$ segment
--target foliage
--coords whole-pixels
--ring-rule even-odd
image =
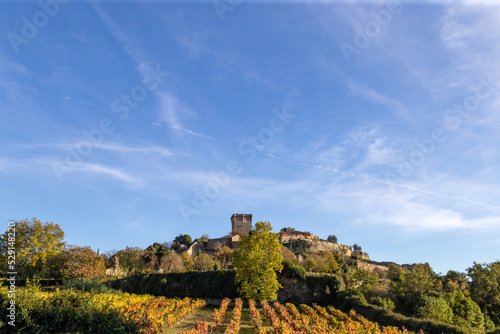
[[[333,244],[338,244],[338,240],[336,236],[334,235],[330,235],[327,237],[327,241],[330,242],[335,243]]]
[[[63,281],[66,288],[72,288],[76,290],[87,292],[102,293],[107,293],[113,290],[106,286],[97,279],[87,278],[81,278],[79,279],[72,279]]]
[[[165,325],[169,325],[194,309],[205,305],[205,301],[185,299],[168,299],[161,297],[154,297],[147,295],[141,296],[126,294],[103,294],[91,292],[85,292],[71,289],[52,292],[40,292],[34,293],[26,289],[20,289],[16,295],[16,325],[22,332],[31,333],[154,333],[160,332]],[[0,296],[0,304],[4,305],[6,295],[2,292]],[[1,308],[0,315],[5,320],[7,309]]]
[[[481,310],[479,306],[469,297],[464,295],[462,291],[454,291],[456,292],[449,293],[445,296],[446,300],[451,307],[453,311],[453,323],[466,327],[475,328],[481,330],[485,330],[485,320],[484,315]]]
[[[239,287],[238,291],[246,298],[260,300],[276,300],[277,296],[277,292],[280,287],[277,277],[277,272],[281,272],[283,267],[282,262],[281,246],[278,234],[271,232],[272,228],[270,222],[257,222],[254,229],[250,233],[250,235],[241,235],[241,240],[238,244],[238,248],[234,255],[234,265],[236,269],[236,281]]]
[[[330,273],[334,273],[338,271],[340,267],[332,253],[328,251],[324,251],[317,253],[313,253],[307,256],[305,266],[309,271]]]
[[[51,222],[42,223],[39,219],[33,218],[30,220],[26,219],[16,222],[15,227],[16,268],[18,269],[18,274],[22,277],[30,277],[37,273],[41,273],[47,258],[56,255],[59,251],[63,250],[65,245],[64,238],[64,233],[60,226]],[[0,236],[0,266],[7,265],[9,229]]]
[[[171,248],[174,250],[176,250],[182,245],[188,245],[192,243],[192,237],[186,234],[179,234],[179,235],[175,237],[175,238],[172,242]]]
[[[31,279],[27,278],[26,281],[26,288],[28,292],[33,293],[37,293],[41,291],[41,285],[39,281],[36,277],[34,277]]]
[[[281,251],[282,255],[284,261],[289,261],[293,263],[298,263],[298,260],[294,253],[289,249],[286,247],[282,245],[281,247]]]
[[[369,304],[359,296],[355,295],[350,295],[345,292],[339,292],[334,302],[344,311],[347,312],[352,309],[355,309],[357,313],[362,315],[369,320],[378,322],[379,326],[396,326],[400,328],[404,327],[409,330],[417,331],[421,330],[427,334],[471,334],[475,333],[479,334],[482,332],[469,328],[462,328],[449,323],[440,322],[430,319],[420,319],[403,315],[398,313]]]
[[[367,270],[361,269],[356,269],[350,278],[353,286],[364,294],[366,295],[370,291],[377,281],[377,277],[374,273]]]
[[[222,269],[230,269],[228,268],[232,265],[233,257],[233,250],[227,246],[220,243],[217,243],[215,247],[216,252],[215,253],[215,259],[220,265]]]
[[[120,267],[124,269],[129,275],[134,273],[141,272],[145,269],[145,264],[143,258],[145,251],[138,247],[132,247],[128,246],[123,250],[121,250],[116,253],[116,257],[119,259],[119,263]]]
[[[207,254],[199,254],[194,260],[194,269],[198,271],[206,271],[213,270],[214,268],[215,262],[211,256]]]
[[[492,263],[482,265],[475,262],[472,267],[468,268],[467,273],[471,281],[469,286],[471,298],[478,304],[484,313],[488,315],[497,326],[500,325],[500,260]]]
[[[157,269],[161,267],[161,263],[163,259],[170,251],[166,244],[161,244],[156,242],[146,248],[143,255],[143,259],[145,264],[148,268],[153,270]]]
[[[354,252],[358,253],[362,251],[362,247],[356,244],[354,244],[352,248],[353,248],[353,252]]]
[[[397,297],[403,307],[409,312],[414,313],[417,311],[418,306],[422,304],[422,300],[424,296],[436,297],[440,296],[440,288],[437,276],[432,270],[427,262],[426,264],[420,264],[416,265],[409,271],[403,272],[399,281],[393,282],[391,289],[392,293]]]
[[[448,292],[461,291],[467,294],[469,293],[467,286],[468,282],[466,273],[457,272],[457,271],[450,270],[442,279],[444,292]]]
[[[422,304],[419,306],[417,311],[419,316],[423,318],[427,318],[450,323],[453,323],[453,313],[452,309],[445,299],[441,297],[434,297],[424,296],[422,299]]]
[[[352,310],[347,314],[330,306],[326,308],[316,305],[310,306],[303,304],[300,305],[300,312],[294,304],[288,303],[284,306],[278,302],[273,303],[274,309],[270,307],[267,301],[261,301],[262,308],[267,319],[276,333],[284,334],[293,333],[309,333],[313,334],[320,333],[337,333],[341,334],[354,333],[389,334],[412,333],[404,329],[402,331],[395,327],[381,327],[376,323],[369,321]],[[256,331],[256,333],[261,333],[261,331]],[[257,330],[260,327],[255,326]],[[252,313],[256,313],[255,309]],[[259,314],[256,314],[253,318]]]
[[[195,239],[195,241],[200,242],[208,242],[209,238],[209,235],[205,233],[206,234],[204,234],[199,238]]]
[[[291,277],[298,277],[305,281],[307,273],[307,272],[305,268],[299,264],[290,260],[284,258],[283,263],[283,272],[282,270],[283,275],[287,275]]]
[[[401,278],[403,275],[407,270],[405,269],[401,266],[394,263],[390,263],[388,267],[387,276],[387,278],[394,282],[398,282],[402,279]]]
[[[186,270],[194,270],[194,260],[192,256],[185,251],[181,253],[181,257],[183,261],[183,264]]]
[[[385,308],[385,309],[394,310],[395,306],[394,302],[389,298],[383,298],[379,296],[376,297],[371,300],[371,302],[374,306],[375,305]]]
[[[237,297],[237,288],[235,284],[235,270],[219,270],[219,271],[173,273],[163,274],[138,274],[110,281],[108,284],[109,287],[131,293],[142,294],[149,294],[158,296],[175,297],[208,298],[222,298],[225,296],[231,298]]]
[[[33,293],[27,289],[19,289],[16,293],[16,327],[27,333],[60,333],[75,332],[96,333],[132,333],[137,332],[138,328],[134,323],[123,318],[118,310],[110,308],[110,302],[97,297],[98,296],[89,293],[72,290],[63,290],[50,293],[46,292]],[[6,318],[6,308],[1,308],[0,313],[2,320]]]
[[[73,245],[68,245],[66,249],[54,256],[50,257],[47,261],[47,270],[52,277],[57,278],[67,279],[88,277],[89,278],[97,278],[105,276],[105,268],[104,259],[101,257],[88,246],[84,247]]]

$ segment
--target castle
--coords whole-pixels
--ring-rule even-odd
[[[199,250],[203,253],[214,254],[218,248],[217,244],[220,244],[220,246],[226,246],[232,249],[237,249],[237,242],[241,239],[239,235],[248,235],[252,229],[252,224],[253,214],[240,214],[236,213],[231,216],[231,232],[227,235],[220,238],[210,239],[206,242],[195,242],[188,246],[181,247],[178,251],[186,251],[192,256],[196,256]]]
[[[232,249],[237,249],[237,242],[241,240],[241,235],[248,235],[252,229],[252,224],[253,214],[240,214],[236,213],[231,216],[231,231],[228,235],[214,239],[210,239],[206,242],[202,242],[196,241],[189,245],[183,245],[176,251],[181,252],[185,251],[190,255],[194,257],[199,253],[215,254],[220,246],[226,246]],[[349,258],[353,253],[351,247],[346,245],[340,245],[320,239],[317,235],[307,232],[296,231],[295,228],[288,227],[280,229],[279,236],[279,241],[285,246],[293,251],[313,251],[317,252],[324,251],[337,251]],[[361,253],[361,259],[370,261],[370,259],[367,253]]]
[[[236,213],[231,216],[231,231],[228,235],[218,238],[210,239],[206,242],[195,242],[190,245],[183,245],[177,250],[181,252],[185,251],[192,256],[196,256],[200,250],[201,253],[215,254],[219,246],[226,246],[232,249],[237,249],[237,242],[241,239],[240,235],[248,235],[252,229],[252,224],[253,214],[240,214]],[[284,244],[288,244],[293,241],[312,242],[319,240],[318,236],[312,234],[308,232],[301,232],[297,231],[293,228],[287,227],[289,228],[283,228],[279,233],[279,241]]]

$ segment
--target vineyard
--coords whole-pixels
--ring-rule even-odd
[[[406,330],[401,330],[395,327],[381,327],[376,323],[369,321],[352,310],[347,314],[330,306],[325,308],[317,305],[310,306],[303,304],[298,308],[293,304],[289,303],[283,305],[277,301],[271,304],[266,301],[260,302],[261,309],[257,308],[257,302],[250,300],[248,302],[254,333],[259,334],[267,333],[286,334],[300,333],[311,334],[335,333],[342,334],[360,333],[381,334],[409,334],[413,333]],[[239,333],[242,306],[243,302],[236,298],[231,315],[230,324],[225,328],[221,328],[220,324],[230,304],[231,300],[227,298],[222,301],[220,308],[214,310],[211,321],[195,321],[194,328],[183,331],[182,334],[206,334],[215,333],[234,334]]]
[[[125,293],[123,294],[96,294],[94,298],[101,298],[107,301],[109,305],[120,313],[127,320],[136,324],[140,333],[144,333],[149,334],[158,333],[167,327],[178,321],[198,307],[201,307],[207,304],[202,300],[192,300],[188,297],[181,300],[177,299],[168,299],[164,297],[155,297],[148,295],[133,295]]]
[[[113,293],[105,293],[87,292],[71,289],[58,290],[50,292],[45,292],[37,290],[19,289],[16,298],[16,306],[17,310],[16,325],[24,332],[43,333],[47,332],[56,333],[137,333],[150,334],[161,333],[167,328],[178,322],[194,310],[206,305],[205,301],[201,300],[170,298],[147,295],[137,295],[119,292]],[[0,287],[0,305],[2,309],[1,314],[5,319],[5,313],[7,301],[7,287]]]

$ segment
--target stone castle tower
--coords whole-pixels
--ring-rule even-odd
[[[234,214],[231,216],[232,234],[233,235],[241,235],[243,234],[248,235],[252,228],[252,222],[253,214]]]

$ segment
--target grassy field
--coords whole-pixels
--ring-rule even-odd
[[[163,334],[176,334],[181,333],[185,330],[194,328],[195,321],[204,321],[211,322],[212,318],[211,317],[216,307],[212,306],[204,306],[206,307],[199,308],[195,310],[181,321],[175,324],[163,332]],[[250,314],[249,308],[243,308],[240,323],[240,334],[253,334],[254,330]],[[232,309],[228,308],[222,321],[215,333],[223,333],[228,326],[232,317]],[[262,316],[263,325],[268,329],[272,331],[272,329],[266,317]]]

